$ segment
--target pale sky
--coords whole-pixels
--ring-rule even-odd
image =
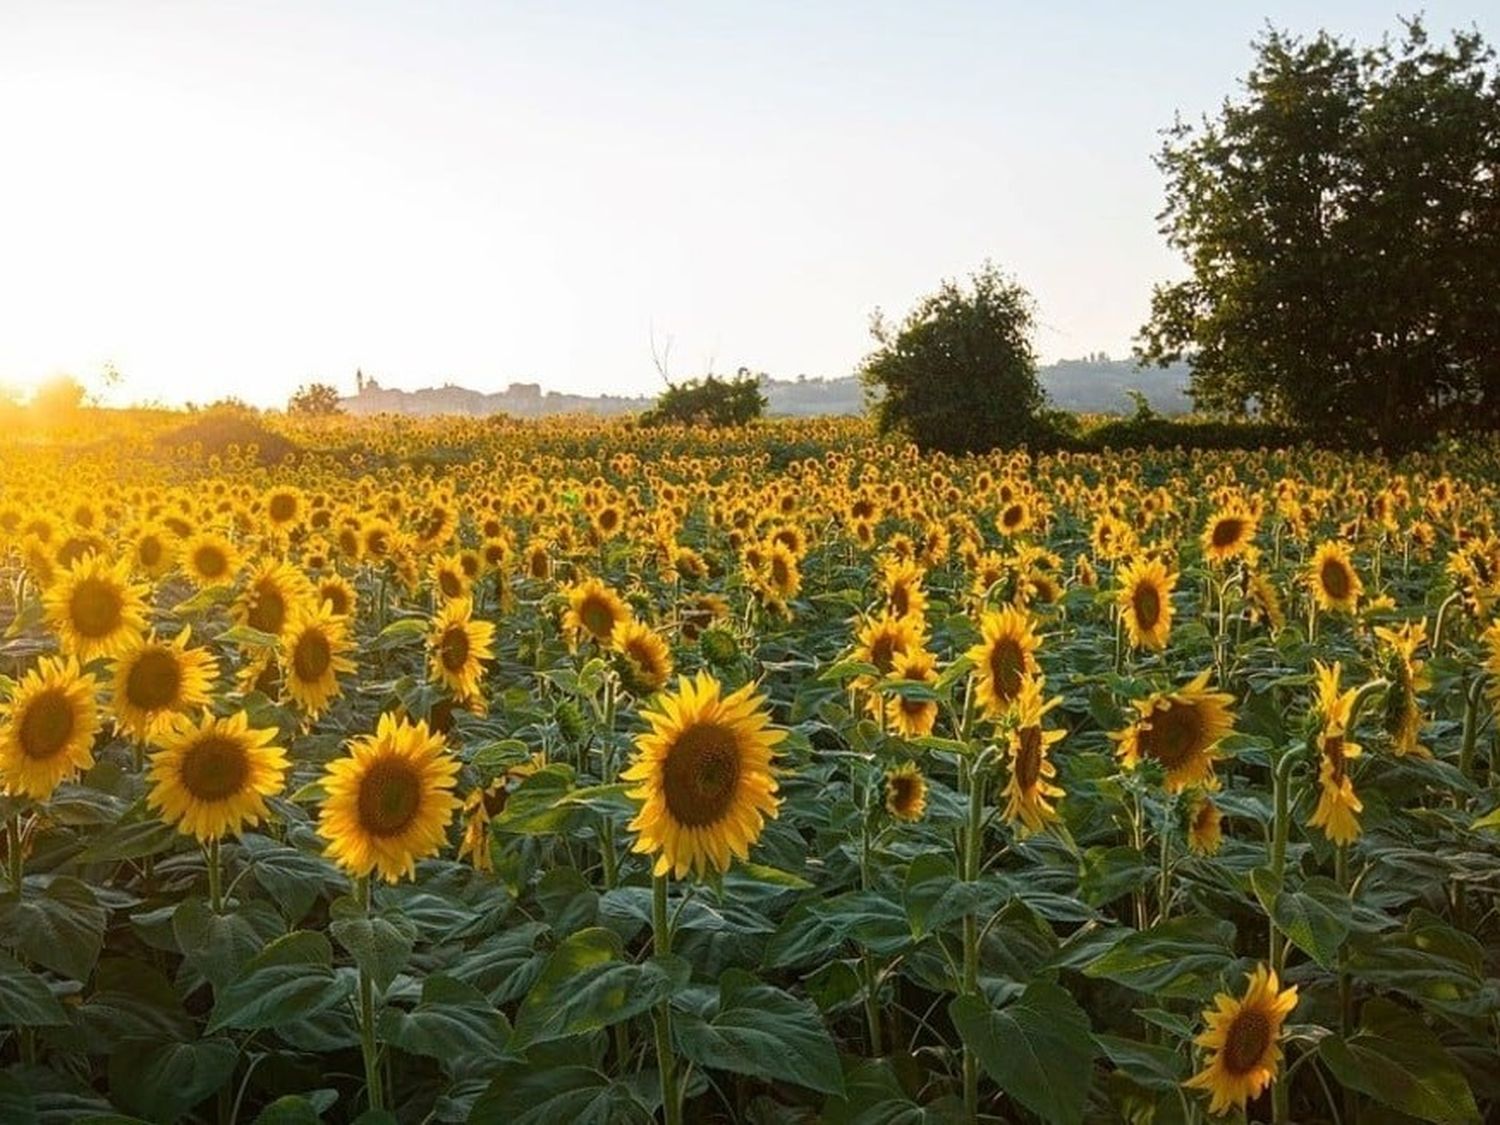
[[[741,3],[211,2],[0,0],[0,383],[23,387],[65,371],[92,385],[107,361],[124,376],[115,399],[203,402],[228,395],[279,406],[298,384],[318,378],[352,392],[354,368],[409,389],[449,381],[488,391],[525,379],[565,392],[656,393],[650,341],[668,342],[674,378],[746,366],[780,376],[850,374],[869,347],[868,318],[876,305],[898,315],[938,282],[993,258],[1036,294],[1043,359],[1125,352],[1147,312],[1151,284],[1181,271],[1155,229],[1164,187],[1151,159],[1175,110],[1194,118],[1234,92],[1264,21],[1306,32],[1321,26],[1369,42],[1414,8],[1381,0],[1134,3]],[[1432,32],[1476,25],[1494,42],[1500,29],[1493,0],[1426,2]]]

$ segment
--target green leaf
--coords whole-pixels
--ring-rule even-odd
[[[865,677],[877,680],[883,678],[879,668],[873,664],[854,660],[848,660],[832,664],[821,672],[817,678],[821,681],[833,681],[848,680],[857,677]]]
[[[953,860],[936,853],[927,853],[914,859],[908,868],[903,897],[912,936],[919,939],[971,914],[992,912],[1007,894],[1006,889],[994,883],[962,882],[957,879]]]
[[[80,863],[116,862],[153,856],[172,849],[184,838],[175,827],[153,817],[115,825],[96,836],[79,857]]]
[[[1452,1055],[1414,1013],[1378,996],[1365,1003],[1359,1029],[1347,1041],[1331,1035],[1319,1044],[1318,1053],[1339,1083],[1360,1091],[1401,1112],[1429,1122],[1454,1123],[1481,1120],[1473,1094]]]
[[[721,978],[718,1011],[708,1020],[686,1012],[674,1018],[674,1029],[681,1054],[701,1066],[777,1081],[786,1081],[828,1094],[842,1094],[843,1086],[837,1050],[814,1004],[761,982],[751,974],[731,968]]]
[[[949,1006],[950,1017],[967,1047],[973,1050],[987,1074],[1011,1097],[1050,1123],[1082,1123],[1096,1050],[1087,1015],[1064,989],[1050,982],[1033,981],[1016,1001],[995,1012],[981,997],[967,995],[956,998]]]
[[[540,1067],[520,1063],[505,1065],[486,1091],[475,1103],[468,1120],[516,1125],[554,1125],[563,1121],[571,1125],[655,1125],[655,1115],[626,1082],[616,1081],[587,1065]]]
[[[207,978],[217,991],[235,979],[254,956],[286,931],[281,918],[269,904],[258,900],[246,902],[229,913],[215,914],[204,898],[191,898],[179,904],[172,918],[173,934],[187,961]]]
[[[280,642],[278,636],[246,625],[237,625],[218,635],[219,643],[237,645],[246,647],[277,648]]]
[[[1258,899],[1277,926],[1291,942],[1326,969],[1336,970],[1339,950],[1348,936],[1351,918],[1351,909],[1348,897],[1333,880],[1322,877],[1309,878],[1298,891],[1287,891],[1265,868],[1251,873],[1251,883]]]
[[[152,1121],[175,1121],[223,1086],[234,1072],[239,1055],[238,1047],[230,1039],[208,1039],[193,1043],[128,1040],[116,1045],[110,1053],[108,1069],[111,1093],[130,1110]]]
[[[234,597],[233,587],[226,585],[206,587],[187,599],[175,605],[171,611],[174,616],[180,617],[196,615],[216,607],[228,604]]]
[[[392,621],[374,638],[364,646],[366,650],[378,652],[398,648],[425,636],[431,625],[425,618],[414,616]]]
[[[247,1030],[271,1028],[284,1021],[300,1019],[325,1011],[343,1002],[351,991],[347,980],[334,973],[332,946],[323,934],[310,931],[296,931],[274,941],[248,963],[238,977],[219,993],[207,1028],[210,1034],[227,1026]]]
[[[69,877],[57,877],[40,890],[28,881],[20,898],[7,897],[0,901],[0,942],[18,951],[31,961],[76,980],[87,981],[102,947],[109,913],[98,901],[93,890],[85,883]]]
[[[1132,989],[1155,996],[1202,998],[1212,995],[1221,974],[1231,961],[1235,929],[1232,922],[1196,916],[1175,918],[1144,931],[1128,931],[1111,948],[1083,968],[1086,976],[1111,980]]]
[[[322,1119],[321,1112],[313,1101],[306,1097],[295,1095],[287,1095],[279,1098],[265,1107],[255,1119],[253,1125],[321,1125]]]
[[[369,974],[378,989],[384,991],[405,967],[415,946],[417,935],[416,926],[399,912],[387,911],[376,914],[367,914],[363,906],[345,895],[332,903],[329,930],[334,940],[349,953],[357,966]]]
[[[586,1033],[632,1017],[665,1000],[688,982],[689,966],[680,957],[658,957],[639,965],[623,961],[620,938],[611,930],[592,928],[579,931],[558,946],[518,1010],[511,1049],[519,1051],[536,1042]]]
[[[0,1026],[29,1027],[63,1026],[70,1022],[67,1014],[42,978],[31,972],[10,956],[0,953]]]
[[[793,873],[762,864],[747,862],[737,862],[732,869],[734,873],[751,881],[782,887],[788,890],[807,891],[812,890],[814,886],[811,882]]]
[[[434,974],[424,982],[421,1002],[409,1012],[389,1006],[382,1011],[378,1022],[379,1036],[384,1042],[409,1053],[438,1059],[451,1070],[453,1061],[467,1056],[499,1058],[510,1035],[510,1028],[504,1016],[478,991],[449,977]]]

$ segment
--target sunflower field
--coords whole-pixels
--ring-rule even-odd
[[[929,1125],[951,1122],[1479,1122],[1500,1116],[1500,620],[1500,444],[1453,446],[1395,461],[1322,451],[923,456],[852,421],[780,422],[713,434],[587,422],[277,420],[285,457],[162,440],[171,418],[142,413],[74,434],[0,436],[0,773],[5,883],[0,898],[0,1119],[8,1123],[709,1122]]]

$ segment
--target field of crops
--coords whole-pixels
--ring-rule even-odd
[[[664,1123],[1195,1122],[1222,1116],[1296,1122],[1480,1122],[1500,1114],[1500,824],[1495,706],[1500,699],[1500,446],[1454,448],[1397,463],[1320,452],[934,457],[876,439],[860,422],[779,423],[707,437],[614,425],[310,422],[285,431],[296,449],[280,461],[157,440],[163,420],[142,415],[0,449],[0,760],[6,876],[0,902],[0,1121]]]

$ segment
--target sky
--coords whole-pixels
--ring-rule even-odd
[[[1359,0],[1326,3],[804,2],[505,3],[458,0],[259,3],[0,0],[0,383],[23,389],[66,372],[115,401],[204,402],[231,395],[270,407],[314,379],[352,393],[356,367],[391,387],[457,384],[490,391],[524,380],[569,393],[656,394],[659,360],[673,379],[746,367],[781,377],[850,375],[870,348],[869,317],[877,307],[897,317],[945,277],[963,277],[990,258],[1032,291],[1040,309],[1036,346],[1044,361],[1102,351],[1122,357],[1147,314],[1152,284],[1183,272],[1156,229],[1164,184],[1151,159],[1176,111],[1194,119],[1231,96],[1252,61],[1250,42],[1266,24],[1374,41],[1415,5]],[[1493,1],[1425,2],[1430,31],[1476,26],[1493,42],[1500,34]],[[111,390],[99,378],[107,364],[121,375]]]

